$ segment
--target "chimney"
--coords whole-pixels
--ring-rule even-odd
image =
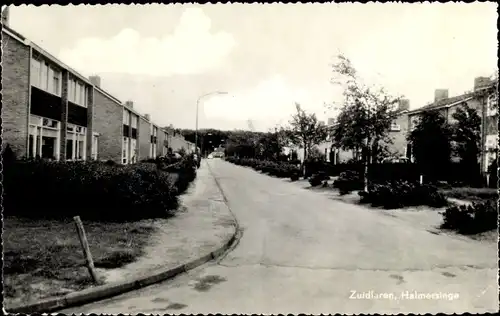
[[[9,27],[9,22],[10,18],[9,11],[9,6],[5,6],[2,11],[1,14],[1,21],[2,25]]]
[[[449,98],[448,97],[448,89],[436,89],[435,91],[435,95],[434,102],[437,102],[441,100]]]
[[[89,76],[89,80],[93,85],[98,87],[99,89],[101,85],[101,78],[98,76]]]
[[[410,106],[410,101],[407,99],[401,99],[398,105],[398,111],[402,111],[409,110]]]
[[[133,109],[133,101],[129,101],[131,100],[125,102],[125,106],[129,107],[129,108]]]
[[[149,121],[150,121],[150,115],[148,114],[144,114],[144,118]]]
[[[474,80],[474,91],[486,87],[492,83],[492,80],[488,77],[476,77]]]

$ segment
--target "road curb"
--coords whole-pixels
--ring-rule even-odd
[[[25,314],[38,313],[48,313],[71,307],[79,306],[111,297],[122,294],[173,278],[178,275],[196,268],[207,262],[221,258],[241,237],[239,223],[231,210],[227,204],[227,200],[218,181],[215,177],[207,163],[210,172],[214,178],[217,186],[224,197],[224,203],[233,217],[233,221],[234,231],[229,239],[223,243],[221,247],[207,254],[182,265],[159,272],[157,272],[151,275],[121,282],[111,283],[71,293],[61,297],[49,299],[26,305],[22,305],[14,306],[5,310],[10,314],[27,313]]]

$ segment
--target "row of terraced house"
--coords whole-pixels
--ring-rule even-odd
[[[474,79],[472,90],[456,96],[448,96],[448,89],[436,89],[433,102],[417,109],[411,110],[409,100],[402,100],[399,105],[396,111],[396,117],[393,121],[389,131],[389,135],[392,139],[392,143],[387,145],[389,150],[394,157],[404,158],[413,161],[412,148],[411,144],[407,140],[408,133],[416,127],[420,115],[426,111],[439,111],[442,116],[452,125],[454,121],[453,114],[460,106],[467,104],[470,108],[475,108],[481,119],[481,153],[479,162],[482,172],[487,172],[488,168],[493,161],[497,159],[498,143],[498,104],[497,81],[492,80],[488,77],[478,77]],[[319,146],[320,150],[324,152],[327,160],[335,164],[345,162],[356,157],[361,153],[356,153],[352,151],[346,151],[335,148],[331,142],[327,141]],[[337,124],[333,118],[328,120],[328,125],[333,127]]]
[[[194,151],[194,144],[187,141],[171,127],[161,127],[153,122],[148,114],[142,115],[134,109],[133,101],[124,102],[102,89],[100,76],[92,76],[87,78],[72,69],[37,45],[4,24],[2,34],[2,147],[9,145],[17,157],[42,158],[57,160],[111,160],[118,163],[127,164],[164,155],[171,151]]]

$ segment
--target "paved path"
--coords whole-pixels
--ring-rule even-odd
[[[176,216],[167,220],[150,221],[158,230],[151,238],[151,243],[145,250],[145,255],[138,260],[119,269],[107,270],[99,269],[100,273],[105,276],[108,282],[119,281],[150,275],[155,272],[169,267],[173,268],[207,254],[217,249],[229,240],[234,233],[234,218],[225,204],[221,193],[217,186],[214,178],[210,172],[207,164],[202,164],[197,173],[197,177],[186,193],[181,196],[181,210]]]
[[[290,184],[286,180],[267,177],[247,168],[236,166],[220,160],[211,160],[210,165],[244,231],[240,244],[220,262],[208,264],[171,281],[104,301],[61,312],[66,313],[147,313],[220,313],[224,314],[279,313],[313,313],[434,313],[493,312],[498,310],[498,299],[496,246],[443,235],[436,235],[392,217],[385,216],[358,206],[332,200],[325,196]],[[421,294],[441,295],[441,299],[410,299],[415,290]],[[386,295],[390,298],[361,298],[368,295]]]

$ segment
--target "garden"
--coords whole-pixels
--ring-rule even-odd
[[[96,269],[116,269],[134,261],[143,254],[143,249],[149,242],[150,237],[160,225],[176,214],[179,204],[179,195],[185,192],[196,176],[196,163],[190,154],[178,159],[164,157],[128,165],[120,165],[113,162],[89,161],[64,162],[37,160],[15,160],[7,149],[3,152],[4,260],[4,276],[5,294],[8,304],[24,304],[51,296],[63,295],[69,292],[100,284],[102,280],[94,282],[85,266],[85,260],[73,218],[78,215],[83,223]]]

